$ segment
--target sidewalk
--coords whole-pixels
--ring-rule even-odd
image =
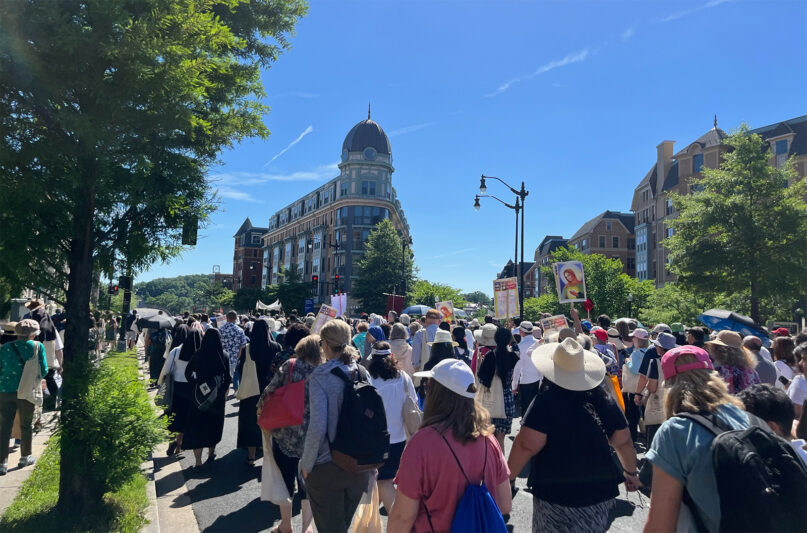
[[[8,459],[9,470],[6,476],[0,476],[0,516],[10,506],[16,497],[23,483],[32,473],[36,465],[20,469],[16,466],[21,456],[21,451],[19,446],[10,453]],[[53,411],[42,414],[43,427],[33,437],[32,453],[37,460],[44,452],[48,441],[58,425],[58,411]]]
[[[149,481],[147,489],[149,501],[149,506],[145,512],[146,518],[149,522],[143,529],[142,533],[159,533],[163,531],[174,533],[199,533],[199,529],[196,517],[193,511],[192,502],[188,494],[182,467],[178,457],[167,457],[168,443],[161,443],[153,450],[151,459],[144,464],[144,469]],[[147,379],[148,369],[144,362],[145,356],[142,340],[138,340],[137,351],[142,379]],[[157,393],[157,389],[150,389],[149,394],[153,401]]]

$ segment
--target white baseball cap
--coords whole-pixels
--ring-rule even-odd
[[[466,398],[475,398],[475,378],[470,368],[463,361],[456,359],[445,359],[437,364],[429,371],[416,372],[413,376],[417,377],[434,379],[446,388],[459,395]]]

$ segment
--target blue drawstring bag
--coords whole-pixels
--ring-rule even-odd
[[[450,531],[456,533],[507,533],[507,529],[502,515],[497,505],[488,490],[484,482],[484,475],[486,470],[487,452],[488,446],[485,442],[485,456],[480,483],[472,483],[466,474],[457,456],[444,436],[440,434],[448,446],[468,484],[457,506]],[[434,531],[431,521],[431,516],[426,506],[427,515],[432,531]]]

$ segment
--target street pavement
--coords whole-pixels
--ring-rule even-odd
[[[197,469],[191,468],[194,463],[192,451],[185,451],[180,456],[179,462],[182,468],[187,492],[199,530],[207,532],[259,532],[268,531],[279,523],[279,509],[271,503],[260,501],[260,479],[262,459],[258,459],[252,468],[246,464],[246,450],[236,449],[238,403],[231,394],[227,404],[223,439],[216,449],[216,461]],[[642,498],[641,502],[636,492],[626,495],[621,485],[621,495],[617,500],[609,532],[634,532],[641,531],[647,515],[647,498]],[[526,480],[520,477],[516,484],[520,489],[514,498],[513,509],[508,522],[509,530],[517,532],[531,532],[532,496],[525,491]],[[301,531],[299,499],[295,497],[293,526],[295,532]],[[171,518],[165,514],[173,512],[171,508],[159,510],[161,523]],[[508,454],[512,441],[508,437],[505,448]],[[519,427],[518,418],[513,424],[514,431]],[[155,463],[164,462],[164,458],[155,457]],[[158,498],[162,490],[159,482],[157,486]],[[382,509],[382,520],[386,522],[386,514]],[[208,457],[205,450],[203,460]]]

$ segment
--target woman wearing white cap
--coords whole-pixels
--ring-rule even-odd
[[[598,532],[607,530],[609,513],[613,507],[619,483],[624,482],[628,491],[639,487],[636,457],[627,423],[621,409],[602,386],[606,371],[605,364],[597,354],[585,350],[571,337],[561,342],[538,346],[532,353],[533,362],[544,377],[541,389],[527,412],[510,454],[508,464],[513,482],[528,461],[532,459],[529,484],[533,487],[533,531],[581,531]],[[621,471],[612,460],[610,446],[615,449],[622,467]]]
[[[500,448],[493,434],[493,429],[488,412],[475,400],[476,388],[474,375],[464,362],[454,359],[446,359],[434,366],[431,371],[417,372],[416,376],[430,379],[421,429],[411,438],[404,451],[396,479],[397,490],[395,502],[389,519],[387,532],[394,533],[417,531],[447,531],[451,528],[457,506],[468,484],[484,481],[502,514],[509,514],[512,502],[508,480],[509,472]]]

